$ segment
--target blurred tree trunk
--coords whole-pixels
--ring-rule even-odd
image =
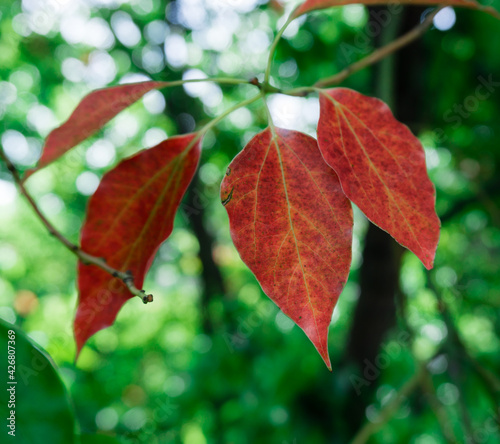
[[[213,258],[213,248],[215,240],[212,235],[205,227],[205,205],[199,201],[198,193],[204,195],[203,190],[204,185],[199,178],[198,172],[195,176],[188,192],[186,201],[188,206],[192,209],[189,219],[189,223],[193,231],[199,242],[199,258],[202,264],[202,271],[201,275],[202,281],[201,309],[202,325],[204,333],[210,335],[214,330],[214,326],[209,311],[209,304],[214,296],[220,297],[225,294],[225,289],[223,277],[218,267]]]
[[[214,296],[220,296],[225,294],[224,280],[218,267],[213,258],[213,248],[215,240],[212,235],[205,227],[206,208],[208,200],[205,196],[205,185],[199,178],[198,170],[183,202],[184,214],[190,227],[198,240],[200,248],[199,257],[202,265],[201,280],[201,298],[200,303],[202,331],[210,336],[214,331],[213,321],[209,313],[209,305]],[[166,97],[168,114],[177,116],[178,135],[192,132],[195,128],[195,122],[200,120],[203,113],[198,103],[187,97],[184,91],[180,88],[170,91]]]
[[[362,263],[360,271],[360,293],[350,329],[345,358],[353,367],[354,375],[369,383],[356,387],[352,384],[346,400],[350,431],[353,435],[366,420],[365,410],[372,401],[374,393],[378,386],[378,371],[367,370],[377,367],[376,360],[386,335],[396,325],[396,298],[400,295],[399,280],[401,259],[403,248],[387,233],[370,223],[365,238]],[[417,122],[421,116],[422,84],[420,78],[422,67],[423,47],[420,40],[406,47],[395,56],[387,58],[376,66],[373,91],[376,96],[388,103],[395,116],[404,123]],[[375,45],[379,47],[385,45],[396,37],[410,30],[419,23],[423,9],[412,7],[392,16],[391,20],[375,40]],[[377,16],[384,8],[370,8],[370,12]],[[366,374],[375,375],[373,379],[367,381]]]
[[[395,325],[396,315],[395,297],[399,291],[398,281],[401,255],[398,247],[392,237],[376,226],[370,223],[365,239],[365,244],[363,252],[363,262],[360,272],[360,295],[355,311],[348,342],[347,351],[349,360],[355,362],[361,369],[365,367],[367,362],[374,363],[387,331]]]

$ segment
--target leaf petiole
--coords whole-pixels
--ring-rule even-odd
[[[296,18],[294,15],[295,9],[290,15],[287,20],[278,32],[275,37],[270,49],[268,58],[268,62],[266,68],[264,80],[263,84],[269,84],[271,69],[274,56],[277,46],[281,38],[289,24]]]
[[[246,84],[253,84],[251,80],[242,79],[234,78],[223,78],[217,77],[219,78],[212,78],[190,79],[186,79],[170,81],[166,81],[164,87],[158,89],[168,88],[170,87],[181,86],[185,84],[192,83],[211,82],[221,84],[233,85]]]
[[[243,107],[245,107],[255,102],[262,97],[261,93],[256,95],[237,104],[223,112],[222,114],[213,119],[198,131],[198,135],[196,141],[201,137],[213,127],[219,123],[233,112]]]
[[[285,95],[293,96],[298,97],[303,97],[311,93],[317,92],[320,90],[319,89],[313,86],[309,87],[300,87],[282,91],[281,93]]]

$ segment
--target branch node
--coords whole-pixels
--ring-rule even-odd
[[[258,78],[254,77],[248,82],[251,84],[258,87],[263,93],[269,92],[270,93],[280,93],[283,91],[282,90],[269,84],[269,83],[265,81],[263,82],[259,82]]]

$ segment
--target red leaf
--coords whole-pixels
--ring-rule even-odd
[[[414,252],[428,269],[432,268],[439,237],[440,222],[435,211],[435,190],[427,175],[424,150],[420,142],[407,127],[396,120],[387,105],[378,99],[365,96],[352,90],[344,88],[334,88],[320,94],[320,117],[318,127],[318,140],[320,149],[327,163],[337,172],[344,191],[348,198],[358,206],[371,221],[390,234],[402,245]]]
[[[125,160],[104,176],[98,189],[90,200],[82,232],[81,247],[83,251],[105,259],[110,266],[124,272],[131,269],[136,287],[141,288],[146,273],[160,244],[169,236],[172,230],[175,213],[196,170],[200,156],[201,142],[198,135],[190,134],[169,139],[152,148],[141,152]],[[93,265],[80,264],[78,270],[79,303],[74,326],[78,353],[90,336],[113,323],[120,308],[132,296],[122,281]]]
[[[500,13],[491,7],[482,6],[482,5],[473,0],[447,0],[443,1],[437,0],[401,0],[396,3],[392,3],[388,0],[385,1],[381,0],[307,0],[293,12],[293,17],[297,17],[311,11],[352,4],[363,4],[368,6],[379,5],[430,5],[445,5],[468,8],[480,10],[488,13],[499,19],[500,17]]]
[[[57,159],[74,147],[95,133],[120,112],[138,100],[146,93],[157,88],[165,87],[169,83],[148,81],[140,83],[122,85],[94,91],[84,97],[67,121],[48,135],[42,154],[37,167],[27,172],[25,178]]]
[[[319,152],[316,140],[302,133],[275,128],[268,128],[253,138],[244,149],[232,162],[222,183],[221,195],[229,216],[231,235],[234,243],[242,259],[254,273],[266,294],[296,323],[301,327],[313,343],[327,365],[331,369],[327,345],[328,329],[334,307],[347,280],[351,260],[352,216],[351,206],[342,191],[336,174],[326,165]]]

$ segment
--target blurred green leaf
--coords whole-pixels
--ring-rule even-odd
[[[49,355],[24,334],[18,327],[0,320],[0,346],[3,353],[1,372],[4,387],[15,387],[15,407],[10,408],[8,401],[13,400],[14,394],[13,389],[9,400],[9,392],[4,388],[0,410],[2,418],[9,418],[11,410],[15,411],[15,439],[11,441],[20,444],[70,444],[75,443],[75,419],[73,409],[65,387]],[[15,373],[8,373],[7,351],[8,347],[9,335],[11,331],[15,331]],[[7,384],[13,374],[15,384]]]
[[[104,435],[84,434],[82,434],[80,438],[80,444],[119,444],[119,441],[112,437]]]

